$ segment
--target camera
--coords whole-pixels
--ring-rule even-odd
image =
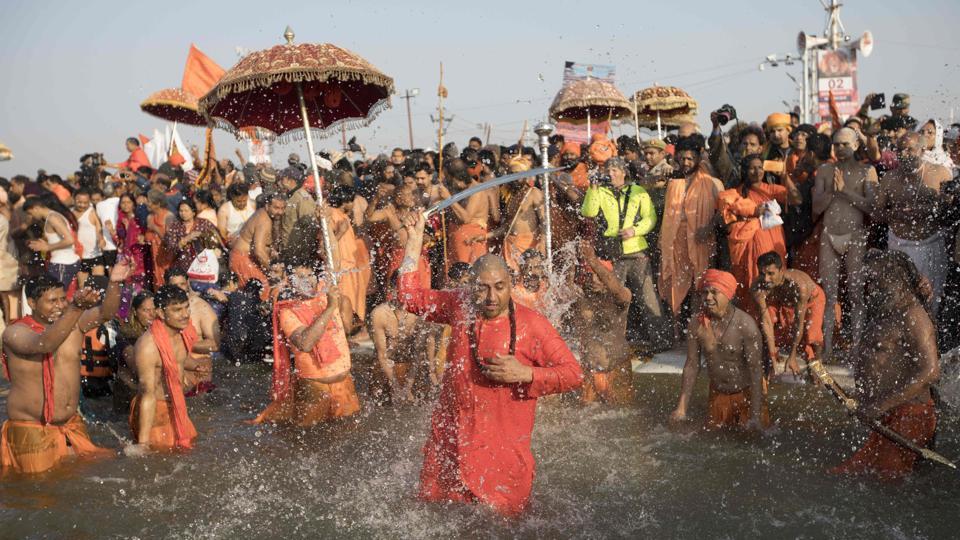
[[[352,137],[348,142],[348,149],[353,152],[358,152],[362,151],[362,149],[360,145],[356,143],[356,137]]]
[[[885,93],[879,93],[872,97],[869,103],[869,108],[872,110],[877,110],[882,109],[886,107],[885,98]]]
[[[729,104],[725,104],[713,113],[716,118],[718,125],[724,126],[732,120],[737,119],[737,114],[735,108]]]

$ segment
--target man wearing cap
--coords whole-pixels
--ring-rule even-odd
[[[316,203],[305,185],[303,172],[298,165],[294,164],[278,173],[278,183],[287,197],[287,205],[281,220],[281,235],[280,240],[286,245],[295,224],[301,219],[307,216],[313,216],[316,211]]]
[[[708,370],[710,387],[706,428],[741,428],[759,430],[769,426],[770,421],[762,386],[761,334],[753,318],[730,302],[736,294],[737,282],[733,275],[719,270],[709,269],[701,277],[698,289],[702,299],[700,312],[689,322],[687,358],[683,369],[681,391],[677,406],[671,415],[671,421],[686,421],[688,408],[700,368],[700,357],[702,352]]]
[[[905,93],[895,93],[890,106],[891,115],[894,117],[908,117],[910,114],[910,96]]]

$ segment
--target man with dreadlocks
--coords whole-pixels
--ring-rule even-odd
[[[924,306],[930,293],[929,287],[907,255],[902,252],[871,250],[866,257],[865,281],[866,285],[865,316],[871,323],[865,330],[856,359],[855,374],[858,392],[856,415],[867,422],[879,419],[881,423],[921,447],[928,445],[934,437],[937,421],[930,387],[939,379],[940,371],[935,327]],[[870,473],[882,478],[895,479],[905,476],[912,471],[917,455],[874,432],[862,448],[846,461],[833,469],[834,473]]]
[[[489,505],[502,514],[517,515],[526,507],[532,489],[534,465],[530,444],[538,396],[572,390],[580,386],[582,375],[579,365],[559,334],[543,316],[511,300],[511,274],[504,260],[492,255],[480,256],[471,269],[470,285],[461,289],[439,291],[420,288],[417,277],[416,261],[421,252],[424,218],[417,214],[404,221],[408,236],[399,279],[399,299],[408,311],[427,315],[427,320],[453,325],[448,372],[444,374],[439,401],[433,413],[431,435],[424,448],[424,463],[420,479],[420,498],[430,501],[478,502]]]

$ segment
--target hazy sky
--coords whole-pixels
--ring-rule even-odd
[[[343,0],[332,2],[247,1],[143,4],[127,1],[62,2],[3,0],[0,19],[0,139],[14,151],[15,160],[0,163],[0,177],[21,173],[33,176],[38,168],[65,174],[75,171],[80,154],[101,150],[111,162],[125,159],[124,138],[162,126],[163,122],[141,112],[138,105],[150,92],[178,85],[191,41],[228,70],[237,60],[236,46],[254,50],[280,44],[286,24],[293,26],[299,42],[330,42],[354,51],[394,78],[399,95],[406,88],[419,88],[422,94],[412,101],[415,144],[426,147],[436,131],[429,117],[435,110],[440,61],[445,62],[446,110],[455,117],[446,136],[462,146],[484,121],[493,125],[491,142],[516,142],[524,121],[540,121],[560,85],[564,60],[616,65],[618,86],[626,94],[654,83],[682,86],[700,102],[700,126],[709,129],[708,112],[727,102],[735,105],[743,119],[756,120],[797,101],[799,92],[784,70],[799,78],[800,65],[758,71],[757,65],[769,53],[794,53],[797,32],[822,33],[826,16],[818,0],[651,2],[647,1],[455,2],[404,1],[387,3]],[[861,95],[867,91],[908,92],[913,96],[913,116],[950,118],[951,108],[960,105],[960,72],[955,58],[960,52],[960,3],[955,0],[897,1],[846,0],[841,16],[848,33],[856,37],[869,28],[877,41],[872,56],[859,62]],[[369,128],[352,132],[371,152],[408,144],[405,102],[395,96],[392,107]],[[217,132],[217,152],[224,157],[240,145],[228,133]],[[287,151],[306,152],[303,143],[277,148],[274,163],[284,162]],[[202,129],[186,126],[180,131],[188,142],[202,143]],[[341,141],[336,137],[318,142],[320,148],[338,147]]]

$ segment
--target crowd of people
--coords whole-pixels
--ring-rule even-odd
[[[729,106],[712,114],[708,137],[688,123],[664,138],[596,134],[584,145],[553,135],[544,157],[564,171],[550,174],[549,202],[542,174],[477,192],[424,219],[423,209],[505,174],[532,171],[541,161],[540,148],[488,145],[475,136],[461,151],[451,142],[438,151],[396,148],[387,155],[367,156],[362,150],[318,154],[322,204],[307,160],[292,153],[283,167],[193,155],[199,170],[184,171],[179,154],[153,168],[136,138],[127,139],[128,160],[110,164],[97,154],[83,156],[81,170],[67,178],[45,173],[0,180],[0,298],[2,302],[4,367],[11,384],[0,450],[4,468],[27,473],[47,471],[68,455],[108,454],[91,443],[80,413],[80,399],[112,399],[116,412],[127,416],[135,442],[127,454],[191,446],[198,435],[187,414],[191,397],[215,390],[218,371],[229,361],[273,364],[269,404],[252,422],[290,423],[305,427],[353,416],[365,400],[384,406],[417,401],[437,401],[419,489],[423,499],[484,502],[508,514],[524,509],[534,476],[529,442],[537,396],[578,391],[580,401],[622,406],[634,401],[633,361],[685,344],[687,353],[678,402],[670,421],[686,420],[701,364],[709,372],[708,427],[762,430],[771,423],[765,394],[778,373],[803,378],[823,362],[854,367],[858,416],[881,420],[921,447],[932,441],[937,421],[931,389],[939,375],[939,353],[957,346],[960,305],[960,209],[954,160],[960,158],[958,128],[910,117],[909,96],[898,93],[885,117],[870,117],[870,96],[857,115],[813,125],[800,123],[796,114],[775,112],[760,123],[741,122]],[[876,434],[836,471],[901,476],[911,471],[916,455]],[[375,353],[372,365],[353,366],[352,354],[369,338]],[[354,383],[360,371],[371,380],[363,396]],[[546,248],[548,210],[553,250]]]

